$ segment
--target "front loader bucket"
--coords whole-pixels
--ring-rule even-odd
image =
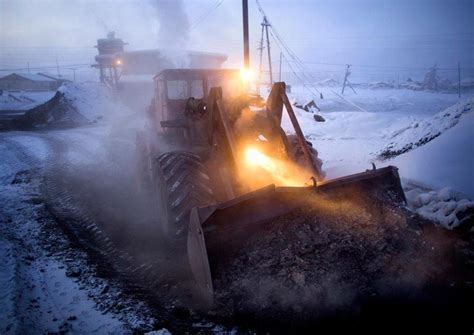
[[[386,202],[401,204],[405,202],[405,197],[401,186],[397,167],[390,166],[323,182],[316,187],[278,187],[271,185],[249,193],[226,202],[203,208],[194,208],[191,212],[187,245],[188,260],[197,288],[197,293],[206,306],[211,306],[213,299],[213,272],[227,259],[243,247],[244,243],[251,237],[261,232],[262,223],[271,223],[271,220],[288,213],[307,204],[309,200],[316,200],[321,196],[336,201],[345,199],[370,201],[371,205]]]

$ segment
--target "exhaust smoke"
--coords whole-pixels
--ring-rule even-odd
[[[184,5],[182,0],[177,0],[173,1],[167,0],[156,0],[153,4],[156,11],[159,26],[157,39],[158,47],[164,54],[177,68],[184,68],[189,66],[189,58],[185,51],[187,45],[189,41],[189,31],[190,27],[188,17],[184,9]]]

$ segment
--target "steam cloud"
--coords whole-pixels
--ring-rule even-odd
[[[157,18],[159,22],[158,39],[159,48],[174,50],[178,50],[183,48],[189,40],[189,23],[187,15],[184,9],[183,2],[182,0],[156,0],[154,3],[157,13]]]

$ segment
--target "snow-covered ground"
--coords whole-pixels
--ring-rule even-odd
[[[319,92],[313,91],[316,94],[310,94],[304,87],[292,86],[292,90],[291,97],[300,103],[304,103],[313,99],[324,112],[359,111],[361,110],[350,103],[352,103],[364,110],[376,113],[396,113],[408,116],[427,116],[435,114],[456,103],[459,99],[457,94],[448,94],[436,92],[424,91],[415,91],[407,89],[378,89],[356,88],[356,94],[347,88],[343,96],[348,101],[341,100],[341,87],[335,87],[320,86],[316,87]],[[320,99],[319,91],[323,95],[323,99]]]
[[[44,211],[44,205],[40,188],[42,174],[52,166],[60,165],[72,171],[84,165],[99,164],[111,154],[106,148],[124,148],[119,154],[125,158],[130,157],[130,144],[134,138],[133,129],[140,128],[142,120],[136,117],[136,111],[126,108],[108,90],[96,83],[68,84],[60,89],[85,118],[97,124],[75,129],[35,132],[0,132],[0,254],[0,333],[26,333],[34,326],[38,333],[65,331],[77,333],[114,333],[130,332],[139,323],[145,323],[150,330],[154,321],[139,315],[137,308],[118,313],[101,307],[95,292],[106,285],[101,278],[91,278],[96,288],[92,290],[75,277],[68,275],[68,262],[62,257],[52,257],[40,242]],[[377,166],[394,165],[399,167],[409,203],[415,211],[450,228],[460,223],[456,215],[474,206],[470,199],[474,198],[474,166],[473,137],[474,121],[472,97],[464,97],[460,102],[456,95],[390,89],[384,90],[357,89],[358,94],[348,93],[341,99],[335,89],[320,87],[325,99],[315,99],[326,122],[315,122],[312,113],[294,108],[305,134],[313,143],[323,161],[328,178],[364,171],[374,162]],[[411,143],[418,143],[402,154],[387,160],[380,156],[386,148],[404,148]],[[304,103],[314,98],[294,86],[290,100]],[[286,116],[283,121],[284,128],[288,130],[291,124]],[[420,141],[431,133],[430,141]]]
[[[107,94],[101,95],[106,90],[96,85],[80,85],[65,89],[67,98],[73,100],[79,110],[92,121],[101,116],[109,117],[112,121],[83,128],[44,132],[0,132],[0,230],[0,334],[49,333],[108,334],[131,333],[135,330],[152,330],[155,321],[151,318],[146,306],[136,301],[124,301],[120,286],[96,275],[87,260],[87,255],[71,246],[69,240],[55,222],[47,208],[44,190],[44,178],[54,166],[61,166],[66,169],[78,169],[79,165],[96,163],[105,157],[103,149],[109,138],[114,136],[114,129],[122,126],[113,121],[120,113],[120,120],[128,113]],[[60,246],[58,251],[54,246]],[[121,303],[121,308],[116,308]]]
[[[378,167],[393,165],[397,166],[406,191],[410,191],[409,204],[417,212],[450,228],[460,223],[455,214],[474,207],[470,200],[474,198],[474,93],[459,99],[457,95],[392,89],[357,89],[357,95],[352,92],[344,94],[344,99],[339,97],[339,93],[328,87],[320,87],[325,99],[317,99],[297,88],[289,95],[292,101],[304,104],[312,99],[317,103],[326,122],[315,122],[312,114],[298,108],[294,108],[305,135],[316,147],[323,162],[328,178],[333,178],[370,169],[372,161]],[[291,131],[291,124],[287,116],[283,118],[283,125],[286,130]],[[387,159],[380,154],[390,151],[400,156]]]
[[[119,113],[123,113],[125,107],[118,103],[118,99],[107,87],[96,82],[88,82],[86,83],[69,83],[60,87],[58,91],[64,93],[66,99],[72,102],[72,105],[87,119],[92,122],[104,117],[109,117],[113,118],[114,112]]]
[[[5,110],[27,110],[39,105],[51,99],[54,95],[56,91],[3,91],[2,95],[0,95],[0,111]]]
[[[89,292],[83,289],[78,281],[67,273],[67,268],[63,262],[52,257],[41,243],[40,237],[44,223],[44,205],[41,197],[39,169],[45,166],[51,150],[44,141],[34,136],[19,135],[18,137],[1,135],[0,150],[3,157],[0,172],[0,330],[1,334],[40,333],[70,331],[81,333],[118,333],[125,332],[127,327],[110,313],[103,313],[96,307],[96,303],[89,297]],[[15,145],[20,146],[25,151],[13,151]]]

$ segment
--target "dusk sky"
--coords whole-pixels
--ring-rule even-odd
[[[392,69],[426,68],[436,64],[443,68],[456,68],[459,60],[464,68],[474,68],[474,2],[469,0],[410,0],[345,1],[261,0],[260,2],[270,21],[293,52],[312,70],[341,71],[343,65],[348,63],[367,67],[366,72],[378,72]],[[115,30],[117,35],[129,43],[127,49],[166,47],[221,52],[229,55],[227,66],[240,66],[242,59],[242,16],[240,0],[133,1],[59,0],[0,0],[0,64],[2,68],[25,66],[28,61],[31,66],[53,65],[56,55],[62,64],[70,64],[91,62],[96,51],[93,47],[97,38],[104,37],[109,30]],[[258,58],[257,49],[260,33],[262,16],[254,0],[249,0],[251,50],[254,67]],[[273,61],[278,62],[280,49],[271,38]]]

